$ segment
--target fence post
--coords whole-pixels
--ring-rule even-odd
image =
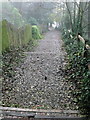
[[[78,37],[79,43],[81,41],[83,44],[83,48],[84,52],[83,53],[83,57],[87,58],[88,63],[87,63],[89,71],[90,71],[90,46],[86,44],[86,42],[83,37],[82,38],[79,34]]]
[[[82,44],[83,50],[82,56],[85,57],[87,57],[86,47],[84,46],[86,46],[86,42],[85,42],[84,38],[79,35],[78,36],[78,40],[79,44],[78,42],[80,48],[80,42]]]

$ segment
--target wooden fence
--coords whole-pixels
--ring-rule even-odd
[[[83,57],[86,57],[88,62],[87,64],[88,66],[89,71],[90,69],[90,47],[86,42],[84,38],[82,36],[78,35],[78,38],[80,43],[83,47]]]
[[[2,32],[0,32],[0,36],[2,36],[2,38],[0,38],[0,45],[1,43],[0,47],[0,51],[4,51],[9,48],[12,47],[10,46],[17,48],[15,47],[20,47],[27,44],[31,39],[32,41],[32,29],[31,25],[25,25],[25,26],[18,29],[19,28],[15,28],[15,26],[14,26],[6,21],[7,20],[3,20],[0,24],[1,29],[2,27]]]

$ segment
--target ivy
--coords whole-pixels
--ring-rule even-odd
[[[78,46],[78,44],[77,39],[75,39],[67,38],[67,33],[66,35],[64,34],[63,33],[63,38],[66,50],[68,54],[68,65],[66,67],[66,71],[65,69],[66,75],[68,77],[65,77],[69,79],[67,80],[70,80],[74,82],[76,86],[76,90],[73,94],[75,98],[76,103],[78,104],[79,110],[80,110],[82,114],[89,116],[90,114],[90,71],[88,71],[88,67],[87,66],[88,60],[87,58],[82,56],[82,54],[84,51],[83,52],[83,48],[82,46]]]

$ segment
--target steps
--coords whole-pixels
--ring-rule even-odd
[[[42,118],[37,118],[39,119],[31,118],[30,119],[24,118],[5,118],[1,120],[88,120],[85,118],[80,118],[76,117],[78,118],[46,118],[48,119]]]
[[[69,110],[49,110],[33,109],[26,109],[16,108],[4,107],[0,107],[1,118],[3,118],[0,120],[90,120],[85,117],[80,117],[80,116],[79,112],[74,110],[75,111]]]

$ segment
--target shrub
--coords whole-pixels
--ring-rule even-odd
[[[13,3],[7,2],[3,2],[2,5],[2,9],[3,13],[2,16],[2,20],[5,19],[9,22],[12,23],[15,27],[19,27],[18,28],[23,26],[24,24],[25,26],[25,23],[22,16],[17,8],[16,8],[11,4]]]
[[[41,37],[39,29],[35,24],[33,27],[32,25],[32,38],[37,39],[41,39]]]

